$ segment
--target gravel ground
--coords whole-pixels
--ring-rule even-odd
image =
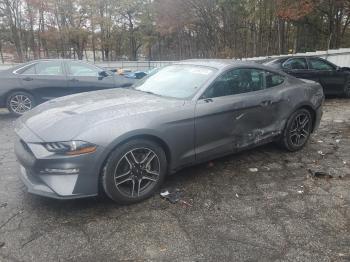
[[[0,111],[0,261],[193,261],[350,261],[350,100],[331,99],[326,101],[324,117],[320,128],[305,149],[296,153],[284,152],[274,145],[269,145],[186,169],[168,178],[163,188],[178,188],[183,192],[182,201],[173,205],[157,195],[146,201],[132,206],[119,206],[104,198],[94,198],[70,201],[60,201],[29,195],[18,176],[19,170],[13,151],[13,118],[5,111]],[[333,177],[313,177],[308,170],[325,172]]]

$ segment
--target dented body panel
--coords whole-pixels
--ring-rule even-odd
[[[217,69],[216,73],[204,84],[191,99],[178,99],[158,96],[130,89],[121,89],[107,90],[74,95],[53,100],[38,106],[19,119],[15,129],[19,138],[15,150],[22,167],[22,177],[31,192],[57,198],[70,198],[97,195],[99,177],[109,154],[124,141],[137,137],[144,137],[155,140],[164,148],[167,156],[169,172],[173,172],[183,167],[218,157],[278,139],[290,115],[296,110],[304,106],[310,109],[315,117],[315,129],[318,125],[322,114],[323,91],[319,84],[312,82],[305,82],[277,71],[286,78],[282,85],[258,91],[210,99],[205,99],[202,95],[218,76],[232,68],[253,67],[271,70],[259,65],[243,63],[235,63],[224,61],[187,61],[178,64],[189,64],[209,66]],[[43,154],[36,146],[43,142],[71,141],[72,140],[86,141],[98,145],[98,150],[92,155],[83,155],[72,158]],[[43,170],[62,167],[82,170],[76,176],[69,179],[55,176],[50,180]],[[54,183],[66,183],[66,191]],[[46,188],[43,193],[39,188]]]

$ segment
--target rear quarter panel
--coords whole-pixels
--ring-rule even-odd
[[[282,98],[285,102],[285,105],[281,112],[282,124],[281,128],[283,129],[287,120],[288,120],[292,113],[299,109],[303,107],[307,107],[312,109],[314,113],[317,113],[322,104],[324,100],[324,96],[322,86],[318,83],[308,80],[300,80],[293,77],[288,77],[288,82],[283,93],[281,92]]]

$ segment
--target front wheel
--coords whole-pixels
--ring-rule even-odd
[[[102,185],[106,195],[117,203],[126,204],[130,204],[138,202],[148,198],[154,194],[163,182],[166,174],[167,166],[167,160],[163,149],[156,143],[152,141],[143,139],[136,139],[127,142],[116,148],[111,154],[104,168],[102,176]]]
[[[20,116],[24,114],[26,112],[30,110],[35,106],[35,102],[34,97],[30,94],[26,92],[14,92],[9,95],[7,99],[7,107],[10,112],[15,115]]]
[[[292,152],[300,150],[304,147],[308,140],[310,136],[312,131],[313,121],[311,114],[308,110],[304,109],[299,109],[291,115],[287,123],[281,139],[281,143],[284,148]]]
[[[344,97],[346,98],[350,98],[350,80],[348,84],[345,88],[344,93]]]

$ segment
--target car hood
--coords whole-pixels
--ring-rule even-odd
[[[150,94],[128,89],[112,89],[73,95],[52,100],[41,105],[24,114],[18,121],[16,128],[16,133],[21,134],[21,126],[25,129],[29,129],[38,137],[42,140],[47,142],[60,141],[68,141],[72,139],[82,132],[92,127],[108,121],[125,118],[127,119],[133,116],[163,110],[167,108],[179,106],[183,101],[175,99],[169,99]]]

